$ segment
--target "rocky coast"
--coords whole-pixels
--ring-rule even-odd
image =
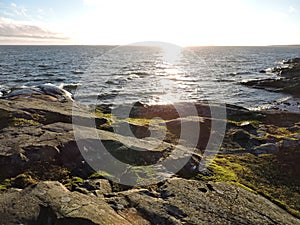
[[[272,68],[270,72],[275,73],[278,75],[277,79],[269,79],[250,81],[243,84],[256,88],[260,88],[272,91],[288,93],[298,97],[300,96],[300,75],[299,77],[300,69],[300,58],[295,58],[293,59],[287,60],[283,62],[283,66]],[[267,73],[263,69],[262,73]]]
[[[121,118],[113,115],[109,106],[88,107],[75,103],[60,92],[46,91],[45,86],[43,90],[7,96],[0,100],[0,224],[34,224],[38,225],[59,224],[288,224],[300,224],[300,165],[300,113],[274,110],[250,111],[244,108],[231,105],[210,105],[204,102],[192,104],[197,112],[197,119],[189,111],[189,104],[159,105],[150,106],[139,103],[132,108],[128,118]],[[95,171],[84,159],[78,146],[83,145],[89,146],[90,139],[81,139],[79,144],[74,133],[74,123],[83,131],[96,133],[110,154],[131,166],[123,169],[117,178],[104,169],[108,166],[104,162],[100,170]],[[181,143],[188,143],[194,135],[181,136],[181,128],[197,125],[200,129],[197,142],[192,152],[183,145],[179,149],[190,154],[185,166],[174,174],[165,176],[160,182],[144,185],[141,179],[150,179],[153,174],[142,166],[151,165],[164,159]],[[258,81],[246,84],[258,88],[276,86],[276,90],[299,95],[299,58],[286,62],[292,65],[288,69],[278,70],[283,78],[273,81]],[[222,143],[217,154],[201,170],[199,169],[212,133],[222,138]],[[214,120],[222,120],[226,126],[223,134],[211,128]],[[223,110],[226,114],[226,118],[217,119],[212,117],[211,108]],[[129,126],[135,137],[115,133],[116,129],[122,130],[123,126]],[[120,182],[130,175],[136,186],[125,185]],[[172,157],[170,162],[174,164],[187,156],[179,154]],[[156,139],[163,131],[164,140]],[[87,126],[91,120],[95,123],[93,127]],[[158,143],[158,147],[153,150],[151,146]],[[141,148],[145,151],[134,151]],[[178,110],[185,113],[178,114]]]

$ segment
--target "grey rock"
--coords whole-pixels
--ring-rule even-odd
[[[290,65],[288,66],[274,68],[272,72],[278,73],[279,79],[267,79],[250,81],[243,83],[242,84],[256,88],[264,89],[266,90],[278,92],[288,93],[296,96],[300,96],[300,61],[299,57],[294,59],[289,60],[284,63]]]
[[[250,134],[248,132],[241,129],[237,130],[235,130],[232,135],[232,141],[236,142],[242,147],[246,147],[248,145],[250,138]]]
[[[300,221],[262,197],[230,184],[218,183],[204,183],[199,181],[182,179],[168,179],[174,176],[173,170],[178,165],[185,166],[176,172],[178,177],[193,178],[199,173],[198,167],[201,163],[202,155],[201,150],[205,148],[207,140],[211,132],[210,126],[212,119],[202,117],[210,117],[210,108],[208,104],[197,103],[196,108],[201,117],[196,121],[190,117],[189,109],[195,105],[177,104],[185,118],[178,118],[173,106],[151,107],[137,104],[134,114],[148,118],[165,114],[167,131],[171,138],[175,137],[175,141],[164,142],[149,136],[148,126],[134,126],[135,132],[142,130],[140,139],[98,129],[109,120],[100,118],[92,114],[92,109],[72,102],[60,102],[38,97],[24,98],[20,97],[13,100],[0,99],[0,179],[10,178],[14,186],[25,189],[16,191],[12,189],[0,194],[0,217],[4,224],[127,224],[161,224],[296,224]],[[224,140],[228,142],[225,149],[231,154],[250,152],[257,154],[268,154],[278,152],[280,147],[293,146],[298,140],[296,134],[290,139],[277,138],[267,139],[269,124],[275,128],[280,126],[293,127],[297,128],[295,123],[299,123],[299,114],[268,112],[254,113],[244,108],[227,105],[226,110],[230,119],[234,119],[229,130],[231,133]],[[111,155],[130,166],[116,166],[115,174],[106,177],[117,182],[133,179],[131,184],[148,185],[154,175],[158,175],[162,181],[155,186],[155,191],[136,189],[127,190],[131,187],[113,186],[113,190],[118,192],[112,192],[111,181],[103,179],[90,179],[72,186],[74,192],[70,192],[58,182],[41,182],[34,186],[26,187],[36,181],[23,171],[45,173],[50,166],[67,169],[71,176],[78,176],[86,180],[94,171],[86,160],[96,161],[99,159],[101,163],[96,163],[97,170],[104,171],[115,164],[106,159]],[[182,126],[190,127],[200,125],[200,135],[193,133],[193,128],[188,131],[184,141],[189,143],[183,146],[178,141]],[[259,127],[241,123],[244,119],[248,120],[262,118],[259,122]],[[152,170],[142,168],[146,165],[151,165],[164,160],[168,157],[163,163]],[[201,141],[191,147],[187,147],[194,139]],[[229,151],[238,145],[238,151]],[[210,175],[210,171],[203,171],[203,174]],[[42,171],[36,165],[44,165]],[[212,105],[217,108],[222,106]],[[76,140],[74,128],[76,128]]]
[[[29,187],[21,191],[12,191],[0,194],[0,212],[1,224],[9,225],[12,224],[31,224],[35,225],[62,224],[80,224],[85,225],[89,224],[93,225],[100,224],[131,224],[126,220],[115,212],[109,205],[99,198],[94,197],[76,192],[70,192],[61,184],[57,182],[41,182],[36,185]]]
[[[155,164],[170,152],[176,148],[180,150],[180,155],[176,155],[172,160],[184,159],[192,154],[191,150],[179,145],[176,146],[150,137],[141,139],[125,136],[102,130],[97,129],[97,126],[107,122],[107,119],[97,117],[92,113],[90,108],[78,104],[73,102],[51,102],[41,99],[24,98],[11,101],[10,100],[0,99],[0,110],[1,114],[0,118],[3,122],[0,134],[0,177],[5,178],[14,177],[23,172],[35,167],[37,163],[44,164],[58,165],[68,169],[75,175],[81,177],[86,178],[96,170],[104,170],[112,165],[111,161],[107,160],[110,154],[122,162],[136,166],[141,165]],[[87,158],[92,160],[99,159],[102,163],[96,163],[96,168],[89,165],[90,161],[87,162]],[[128,170],[127,166],[118,167],[117,175],[122,174]],[[76,129],[76,141],[75,139],[74,126]],[[17,119],[13,115],[20,115]],[[102,146],[98,145],[101,139]],[[87,149],[84,151],[79,151],[83,149]]]
[[[294,139],[284,138],[281,140],[280,147],[285,148],[296,147],[300,145],[300,140],[298,136],[297,139],[295,137]]]
[[[91,179],[84,181],[84,182],[82,186],[85,188],[90,191],[94,191],[97,190],[99,195],[99,193],[105,194],[110,193],[112,192],[112,188],[108,180],[104,179]]]
[[[279,151],[279,144],[277,143],[265,143],[267,144],[263,144],[254,148],[251,152],[254,154],[270,154],[275,153]]]
[[[300,220],[295,218],[285,211],[268,200],[256,194],[249,192],[242,188],[224,183],[212,183],[207,184],[201,181],[189,180],[175,178],[169,180],[157,190],[161,193],[161,197],[155,197],[143,191],[123,193],[129,204],[133,206],[141,213],[153,224],[244,224],[255,224],[259,225],[270,224],[299,224]]]

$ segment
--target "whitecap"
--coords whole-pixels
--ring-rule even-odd
[[[127,79],[129,80],[138,79],[140,78],[140,76],[136,74],[132,74],[128,75]]]

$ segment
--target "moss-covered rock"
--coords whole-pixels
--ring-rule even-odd
[[[203,171],[195,178],[206,181],[220,181],[233,182],[233,184],[245,186],[266,197],[283,208],[287,210],[294,215],[300,218],[300,197],[299,193],[300,183],[298,178],[300,175],[300,166],[299,168],[300,153],[299,148],[285,148],[275,153],[256,156],[251,154],[235,155],[227,155],[219,156],[213,160],[211,164],[208,165],[207,170],[211,172]]]

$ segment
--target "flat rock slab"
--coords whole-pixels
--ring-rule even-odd
[[[156,193],[151,193],[146,191],[132,192],[125,194],[127,201],[146,217],[153,224],[226,224],[255,224],[259,225],[272,224],[289,224],[291,225],[300,224],[300,221],[268,200],[261,196],[248,191],[240,187],[224,183],[215,183],[211,182],[207,184],[201,181],[189,180],[178,178],[173,178],[160,187]]]
[[[29,187],[21,191],[11,191],[0,195],[0,224],[6,225],[19,224],[44,225],[49,224],[65,225],[68,224],[84,225],[105,224],[125,224],[123,225],[132,224],[117,214],[106,202],[95,196],[86,195],[76,192],[69,192],[64,186],[58,182],[41,182],[36,185]]]

